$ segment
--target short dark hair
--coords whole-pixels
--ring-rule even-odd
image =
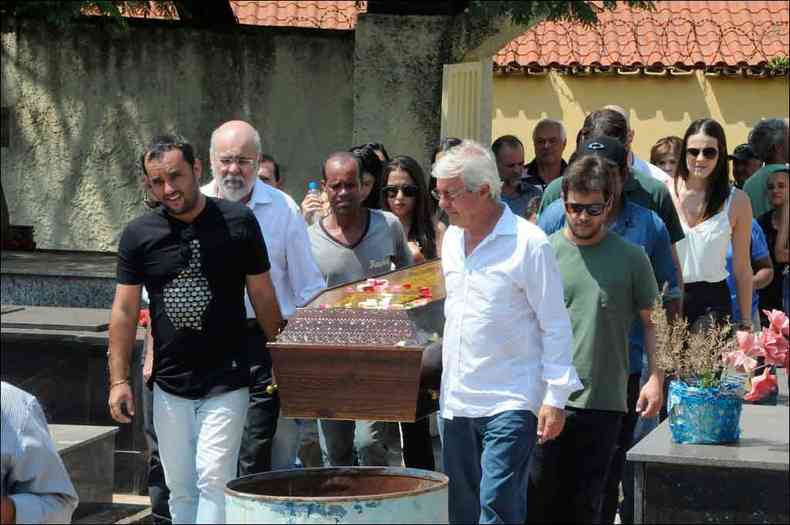
[[[325,167],[327,163],[331,160],[336,159],[343,159],[347,160],[352,159],[355,163],[357,171],[357,177],[361,183],[362,178],[363,168],[359,158],[351,153],[346,151],[338,151],[330,154],[327,157],[321,165],[321,170],[322,178],[325,182],[326,178],[326,174]]]
[[[433,153],[432,158],[432,163],[435,163],[437,158],[438,154],[446,151],[461,144],[462,142],[461,138],[451,137],[446,137],[439,142]]]
[[[352,150],[367,147],[375,151],[381,152],[384,158],[384,162],[390,162],[391,159],[387,151],[382,143],[375,142],[377,143],[370,142],[372,143],[367,143],[362,145],[351,148]]]
[[[497,138],[492,144],[491,148],[496,157],[499,153],[502,148],[506,146],[512,149],[519,148],[524,149],[523,143],[514,135],[504,135]]]
[[[605,200],[609,201],[612,191],[612,177],[619,172],[618,166],[610,160],[594,155],[587,155],[574,160],[567,168],[562,178],[562,188],[563,200],[567,201],[568,193],[573,192],[586,194],[601,192]]]
[[[146,161],[160,159],[165,152],[177,149],[181,152],[184,159],[192,168],[195,164],[196,157],[194,147],[183,136],[175,134],[164,134],[155,136],[149,144],[145,148],[140,157],[140,166],[144,175],[148,175],[145,165]]]
[[[608,109],[592,111],[585,119],[580,134],[583,141],[594,136],[603,135],[618,139],[625,146],[628,142],[629,129],[627,120],[622,114],[616,111]]]
[[[275,181],[280,182],[280,169],[278,164],[273,157],[267,154],[261,153],[259,161],[262,162],[269,162],[273,165]]]

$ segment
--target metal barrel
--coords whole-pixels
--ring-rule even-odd
[[[313,524],[398,523],[448,523],[448,477],[441,473],[416,469],[384,467],[340,467],[281,470],[241,477],[228,483],[225,490],[227,523],[309,523]]]

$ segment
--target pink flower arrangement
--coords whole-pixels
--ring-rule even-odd
[[[754,401],[762,398],[776,386],[776,376],[769,373],[769,367],[774,365],[789,367],[788,356],[788,333],[790,326],[790,322],[784,312],[777,310],[769,311],[763,310],[770,322],[769,326],[758,336],[746,331],[737,331],[736,336],[738,349],[723,355],[724,364],[741,371],[750,372],[756,369],[757,362],[755,358],[760,356],[764,358],[765,368],[763,374],[752,379],[752,390],[743,397],[748,401]]]

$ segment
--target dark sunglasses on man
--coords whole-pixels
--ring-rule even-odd
[[[573,203],[565,202],[565,208],[568,213],[575,215],[579,215],[585,210],[589,216],[599,216],[605,209],[608,203],[595,203],[589,204]]]
[[[382,192],[386,195],[387,198],[395,198],[398,194],[399,191],[401,191],[405,197],[411,198],[416,197],[419,188],[415,185],[389,185],[382,188]]]

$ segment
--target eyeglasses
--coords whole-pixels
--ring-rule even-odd
[[[226,157],[222,158],[219,158],[218,161],[222,167],[229,167],[234,163],[243,168],[251,167],[255,163],[256,159],[252,158],[240,157]]]
[[[470,193],[470,189],[462,188],[452,192],[441,192],[436,189],[431,190],[432,197],[438,201],[444,199],[449,202],[455,200],[464,193]]]
[[[416,197],[419,188],[415,185],[389,185],[382,188],[382,192],[386,195],[387,198],[393,198],[397,197],[399,191],[402,192],[405,197],[410,198]]]
[[[699,156],[701,151],[703,156],[706,159],[715,159],[718,155],[718,149],[711,147],[706,147],[701,150],[697,148],[687,148],[687,155],[695,158]]]
[[[584,204],[576,203],[565,203],[565,208],[567,212],[575,215],[579,215],[585,210],[589,216],[597,216],[601,215],[607,206],[609,202],[603,203]]]

